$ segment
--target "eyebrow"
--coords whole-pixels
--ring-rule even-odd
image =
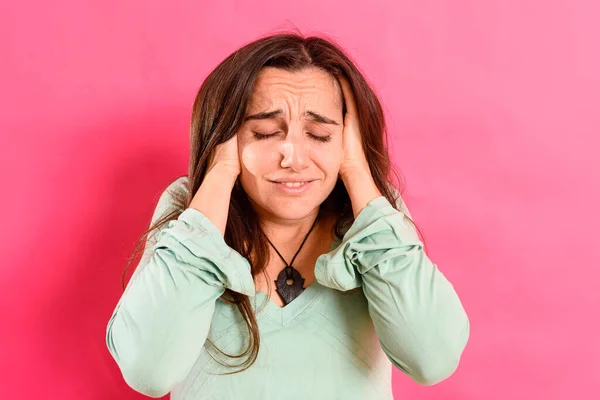
[[[274,119],[281,116],[284,112],[280,109],[274,111],[268,112],[262,112],[247,116],[244,119],[244,121],[253,120]],[[305,117],[318,123],[324,124],[339,125],[339,123],[334,120],[312,111],[306,111],[304,114]]]

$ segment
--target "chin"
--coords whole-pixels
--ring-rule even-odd
[[[271,186],[248,185],[244,188],[254,208],[260,213],[265,213],[270,214],[275,218],[287,220],[298,220],[304,218],[311,213],[322,204],[332,191],[336,181],[323,185],[321,181],[307,193],[298,195],[281,194]]]
[[[281,196],[271,192],[259,194],[253,193],[248,193],[248,196],[253,206],[259,214],[263,213],[271,216],[277,219],[290,220],[299,220],[304,218],[313,212],[318,208],[327,196],[326,194],[313,194],[306,196],[295,196],[293,197]]]
[[[269,213],[278,218],[288,220],[298,220],[304,218],[320,206],[321,202],[314,198],[310,199],[277,199],[273,198],[264,204],[259,204],[259,206]]]

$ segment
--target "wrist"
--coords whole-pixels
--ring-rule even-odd
[[[367,173],[363,171],[353,171],[353,173],[346,173],[341,176],[351,201],[351,202],[355,219],[360,212],[369,202],[382,195],[374,181],[370,173]]]
[[[239,170],[235,168],[228,165],[222,164],[217,164],[212,167],[207,173],[204,179],[205,181],[214,182],[220,184],[220,185],[229,187],[231,189],[235,183],[239,174]]]
[[[231,192],[237,178],[237,174],[233,173],[230,168],[225,168],[215,165],[205,176],[198,190],[195,194],[189,206],[203,213],[219,230],[224,237],[227,222],[229,206],[231,197]]]
[[[370,171],[365,170],[364,168],[353,167],[351,168],[345,168],[340,170],[340,175],[343,181],[359,180],[365,180],[371,177]]]

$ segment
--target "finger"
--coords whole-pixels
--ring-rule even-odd
[[[339,77],[340,84],[341,84],[345,102],[346,104],[346,112],[356,116],[356,107],[353,93],[347,80],[343,77]]]

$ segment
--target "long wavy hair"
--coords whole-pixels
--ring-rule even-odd
[[[389,158],[384,114],[379,100],[363,75],[345,52],[331,39],[315,36],[305,37],[295,32],[274,34],[249,43],[232,53],[211,72],[200,87],[193,105],[190,130],[190,158],[186,191],[170,193],[173,200],[171,208],[148,229],[139,240],[123,274],[122,285],[125,290],[125,272],[153,231],[157,232],[170,221],[176,219],[189,205],[194,195],[202,183],[207,171],[209,157],[215,147],[233,137],[242,125],[257,75],[264,67],[274,67],[293,72],[309,68],[319,68],[334,77],[343,77],[347,79],[354,94],[362,137],[363,146],[375,184],[392,205],[397,206],[404,184]],[[238,178],[232,190],[224,239],[226,244],[250,261],[252,276],[263,273],[269,260],[269,247],[266,237],[260,228],[258,218]],[[227,357],[244,360],[236,365],[217,360],[222,366],[243,368],[225,374],[230,374],[243,371],[251,366],[258,356],[260,338],[256,316],[248,296],[226,289],[221,297],[225,302],[236,305],[247,326],[249,337],[248,347],[241,353],[236,355],[228,354],[216,347],[208,337],[203,345],[209,350],[208,344]],[[338,218],[332,229],[339,240],[354,220],[350,199],[342,181],[338,179],[334,189],[321,206],[321,211],[326,214],[334,213]],[[407,215],[409,220],[423,237],[413,220]],[[345,103],[343,109],[344,116],[346,111]]]

